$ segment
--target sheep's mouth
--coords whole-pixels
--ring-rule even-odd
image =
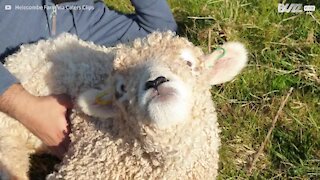
[[[170,87],[160,86],[156,89],[153,89],[155,88],[149,90],[150,92],[149,96],[150,100],[150,102],[154,103],[161,102],[165,102],[173,100],[178,97],[178,93],[177,92],[174,88]]]
[[[174,125],[178,124],[187,120],[191,107],[191,88],[181,81],[179,80],[175,80],[171,79],[171,80],[154,87],[146,89],[141,87],[141,95],[139,100],[140,106],[146,113],[147,117],[154,126],[161,129],[170,127]]]
[[[155,89],[150,89],[147,91],[149,100],[146,106],[146,111],[151,123],[156,127],[162,129],[168,128],[172,126],[183,122],[187,120],[187,117],[190,111],[190,103],[188,103],[182,93],[177,88],[167,85],[162,85]]]

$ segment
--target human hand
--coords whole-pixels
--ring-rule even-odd
[[[30,104],[29,102],[30,110],[22,116],[20,122],[36,136],[40,138],[52,151],[56,155],[60,158],[62,158],[62,156],[67,150],[70,140],[68,135],[70,131],[68,127],[68,123],[67,110],[73,106],[69,97],[65,95],[53,95],[51,96],[37,97],[34,103]]]
[[[52,150],[53,154],[61,158],[66,151],[70,141],[68,135],[70,131],[68,127],[67,110],[73,106],[69,97],[65,95],[55,95],[40,97],[33,96],[23,89],[21,85],[12,85],[16,87],[14,87],[9,89],[9,91],[4,93],[5,100],[10,107],[7,108],[7,113],[18,120],[29,130],[36,136],[42,140],[44,144],[46,144]],[[2,103],[2,99],[0,97],[0,104]],[[14,96],[11,96],[13,92]],[[1,104],[0,109],[1,111]]]

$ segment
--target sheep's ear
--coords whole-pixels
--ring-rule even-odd
[[[217,48],[214,52],[208,55],[206,55],[201,59],[205,62],[204,63],[206,70],[205,74],[208,79],[206,80],[212,85],[221,84],[228,81],[232,80],[246,65],[248,60],[247,56],[247,52],[245,48],[241,43],[237,42],[229,42],[225,44],[220,48]]]
[[[86,91],[82,93],[81,93],[77,99],[77,106],[79,107],[82,112],[90,116],[95,117],[102,119],[107,119],[111,117],[114,117],[116,113],[116,109],[114,107],[112,102],[113,98],[113,95],[109,94],[106,90],[90,89]]]

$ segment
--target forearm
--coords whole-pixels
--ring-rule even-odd
[[[0,111],[5,113],[14,118],[18,120],[22,123],[24,124],[26,122],[21,122],[26,118],[21,118],[25,116],[26,108],[28,107],[27,104],[33,102],[36,98],[30,94],[19,84],[13,84],[5,91],[0,95]]]
[[[18,85],[18,81],[1,63],[0,66],[0,111],[5,113],[12,117],[17,118],[19,112],[16,111],[20,109],[21,104],[18,102],[22,100],[23,101],[29,98],[31,95],[26,91],[24,89],[19,83]]]

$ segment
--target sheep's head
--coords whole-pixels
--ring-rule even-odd
[[[211,85],[220,84],[232,80],[245,66],[247,62],[247,53],[244,47],[239,43],[227,43],[212,53],[205,56],[201,50],[195,47],[183,38],[171,36],[166,37],[159,35],[142,41],[138,41],[134,43],[133,47],[121,47],[124,49],[119,51],[119,55],[114,62],[114,75],[112,80],[107,80],[106,84],[109,84],[103,90],[91,89],[81,95],[79,99],[79,105],[86,114],[105,119],[115,114],[115,103],[120,104],[129,116],[139,116],[143,123],[157,128],[164,129],[184,122],[190,119],[190,113],[194,103],[195,99],[202,96],[197,89],[202,88],[209,89]],[[105,103],[98,102],[103,99]]]

